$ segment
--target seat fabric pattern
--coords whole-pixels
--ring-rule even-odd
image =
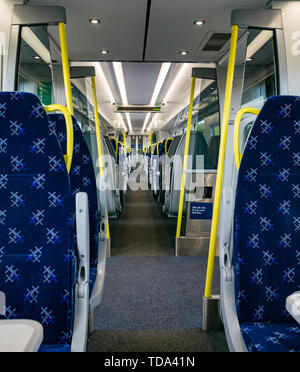
[[[241,327],[242,334],[250,352],[300,352],[300,330],[297,325],[289,324],[269,324],[271,325],[260,323],[243,323]]]
[[[0,93],[0,253],[0,290],[6,294],[5,316],[0,319],[31,319],[40,322],[44,329],[44,345],[59,345],[64,348],[70,348],[73,326],[75,273],[74,244],[72,218],[74,209],[68,176],[63,155],[56,136],[49,128],[48,117],[37,97],[28,93],[8,92]]]
[[[73,202],[75,207],[76,193],[80,192],[84,192],[88,194],[90,229],[90,269],[97,268],[98,260],[99,227],[99,219],[97,195],[96,181],[92,159],[87,145],[80,128],[75,118],[73,116],[74,140],[74,150],[70,173],[70,179],[73,196]],[[66,126],[64,116],[60,114],[51,114],[49,116],[51,128],[56,132],[59,142],[64,153],[66,153]],[[91,293],[97,277],[91,274],[90,281],[90,295]]]
[[[234,243],[234,262],[237,311],[240,322],[244,328],[243,337],[250,350],[263,339],[265,338],[264,351],[273,350],[273,346],[283,351],[291,346],[283,340],[294,339],[294,347],[300,352],[300,328],[292,317],[288,313],[285,308],[286,298],[300,288],[300,249],[299,245],[300,237],[300,98],[291,96],[271,97],[264,106],[254,125],[249,137],[242,160],[238,179],[235,210]],[[285,331],[286,338],[277,336],[274,344],[265,340],[269,337],[275,337],[274,333],[283,331],[294,326],[296,333]],[[246,328],[251,329],[247,334]]]

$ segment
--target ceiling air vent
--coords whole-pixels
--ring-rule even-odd
[[[202,49],[202,51],[213,52],[219,52],[225,45],[231,37],[231,34],[229,33],[213,33],[210,37],[208,41],[204,46]]]

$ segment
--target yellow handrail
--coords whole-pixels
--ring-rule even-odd
[[[234,153],[236,165],[238,170],[239,170],[243,154],[241,152],[240,154],[239,145],[240,141],[239,140],[240,126],[242,118],[246,113],[257,115],[259,115],[260,111],[260,110],[255,108],[247,107],[248,108],[243,108],[239,110],[236,116],[234,126],[233,140],[234,144]]]
[[[73,154],[74,140],[73,124],[72,117],[68,109],[64,106],[56,104],[52,104],[54,105],[45,106],[44,108],[47,114],[48,113],[59,111],[64,115],[65,119],[66,126],[67,142],[67,149],[66,147],[67,152],[64,156],[68,173],[70,172]]]
[[[158,145],[156,144],[152,144],[151,147],[151,155],[154,155],[154,148]]]
[[[168,142],[173,141],[173,138],[167,138],[165,144],[165,155],[168,155],[168,150],[167,152],[168,146]]]
[[[205,298],[211,298],[214,266],[216,250],[217,234],[218,230],[220,206],[223,181],[226,147],[230,114],[230,110],[234,75],[236,55],[238,35],[238,31],[239,29],[237,25],[233,25],[231,38],[229,59],[228,64],[227,80],[226,85],[224,107],[221,130],[221,136],[218,166],[217,177],[215,189],[215,198],[213,210],[213,215],[210,239],[209,254],[206,279]]]
[[[152,144],[152,138],[153,132],[152,130],[149,134],[148,143],[149,146],[153,145]]]
[[[181,233],[182,218],[183,210],[185,190],[186,176],[185,170],[186,171],[187,170],[189,150],[190,138],[192,120],[193,112],[193,107],[195,90],[196,78],[194,77],[193,76],[192,81],[190,99],[189,112],[188,117],[186,137],[184,158],[182,174],[181,189],[178,215],[177,228],[176,237],[180,239]]]
[[[115,156],[119,155],[118,154],[118,142],[116,138],[114,137],[109,137],[110,142],[111,141],[115,141],[115,145],[116,147],[115,152]]]
[[[110,239],[110,233],[109,220],[108,213],[107,215],[107,226],[106,235],[107,239]]]
[[[65,25],[62,21],[61,23],[60,21],[59,26],[60,44],[61,48],[61,52],[62,64],[64,80],[65,91],[66,101],[66,105],[71,115],[75,115],[74,114],[71,85],[70,70],[68,53],[66,35]]]
[[[157,155],[159,155],[159,145],[163,143],[163,141],[159,141],[157,144]]]

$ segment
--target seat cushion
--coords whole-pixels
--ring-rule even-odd
[[[58,344],[56,345],[42,345],[39,350],[40,353],[66,353],[71,352],[71,347],[70,345]]]
[[[244,341],[247,347],[250,352],[300,352],[300,325],[282,324],[274,324],[252,323],[245,323],[241,325],[241,329]]]

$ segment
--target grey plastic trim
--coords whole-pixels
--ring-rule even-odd
[[[217,79],[217,75],[216,70],[215,68],[203,68],[199,67],[201,68],[193,68],[192,71],[192,77],[204,79],[215,80]]]
[[[5,316],[6,310],[6,297],[5,293],[0,291],[0,314],[1,316]]]
[[[283,29],[283,24],[282,19],[281,10],[277,9],[233,9],[231,16],[231,25],[238,25],[241,27],[252,27],[266,29]]]
[[[61,6],[42,6],[20,5],[14,5],[14,12],[12,21],[12,25],[32,26],[35,25],[46,25],[44,24],[52,25],[56,25],[61,22],[67,23],[66,14],[66,9]]]
[[[73,333],[71,349],[72,352],[85,352],[87,346],[89,311],[89,285],[90,253],[89,215],[88,202],[88,197],[86,193],[81,192],[76,194],[76,227],[77,237],[78,259],[79,274],[75,288],[75,311]]]
[[[279,86],[278,93],[279,94],[284,95],[288,95],[289,93],[288,71],[287,63],[286,46],[284,36],[284,31],[282,30],[275,30],[275,33],[277,45],[276,51],[277,49],[277,71],[279,76],[277,76],[277,81]]]
[[[95,67],[91,66],[71,66],[70,69],[71,80],[72,79],[86,78],[89,77],[96,76]]]
[[[21,30],[21,26],[17,25],[11,27],[10,39],[9,44],[8,59],[6,75],[5,90],[8,91],[12,91],[16,90],[17,73],[19,53],[20,39]]]

